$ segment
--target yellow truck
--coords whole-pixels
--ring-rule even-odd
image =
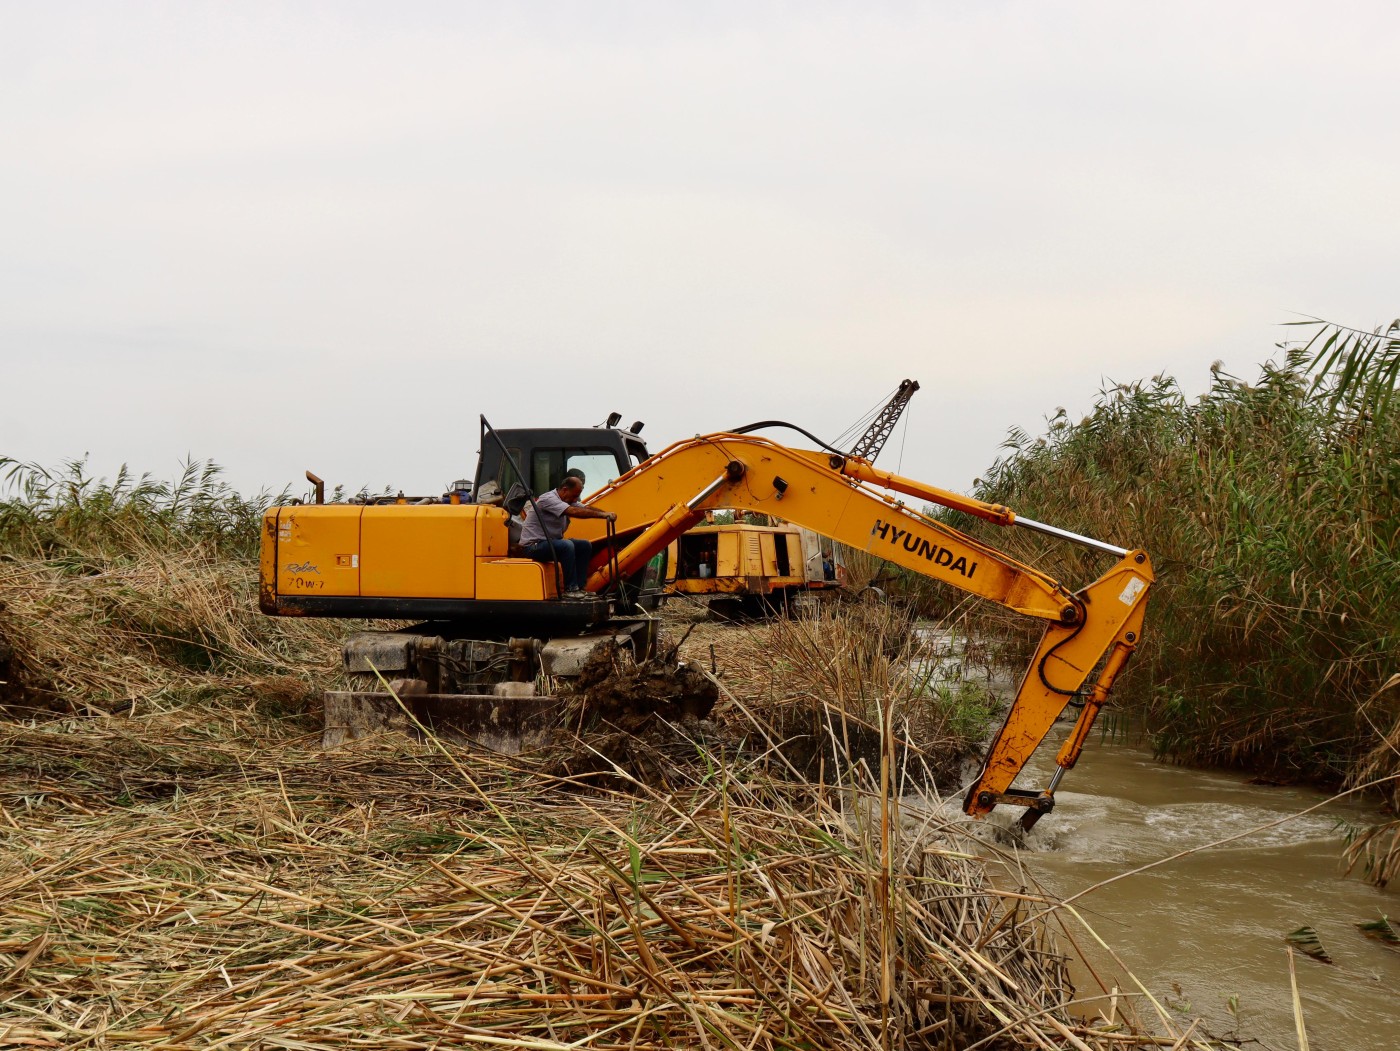
[[[716,604],[727,600],[756,615],[768,606],[782,606],[793,594],[833,589],[840,586],[837,567],[831,553],[832,546],[813,531],[791,523],[737,511],[721,511],[670,544],[666,559],[665,592],[668,596],[687,596]]]

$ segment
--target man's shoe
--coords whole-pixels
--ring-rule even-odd
[[[565,600],[578,601],[590,601],[593,597],[587,590],[575,589],[566,592],[564,596]]]

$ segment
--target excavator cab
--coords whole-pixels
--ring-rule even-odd
[[[581,470],[586,480],[584,497],[612,482],[649,457],[646,445],[637,433],[643,425],[639,420],[626,430],[616,426],[614,412],[604,426],[589,428],[521,428],[492,430],[483,422],[474,490],[479,493],[488,482],[496,482],[502,494],[508,494],[521,482],[537,495],[556,487],[569,470]],[[526,474],[522,480],[516,470]]]
[[[316,504],[269,508],[264,520],[260,605],[268,614],[362,618],[427,618],[514,632],[574,630],[608,617],[608,603],[602,595],[593,603],[564,603],[552,563],[533,563],[512,546],[512,516],[518,515],[529,498],[558,486],[569,469],[583,471],[587,492],[606,487],[648,456],[636,422],[629,431],[618,427],[615,412],[599,427],[492,429],[483,417],[477,467],[470,496],[457,489],[446,495],[363,498],[342,504],[323,504],[323,486],[318,483]],[[482,499],[497,486],[504,500]]]

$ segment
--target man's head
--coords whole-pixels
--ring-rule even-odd
[[[566,475],[557,490],[560,497],[570,502],[578,499],[582,492],[584,483],[578,476]]]

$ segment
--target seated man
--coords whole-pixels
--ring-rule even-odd
[[[564,539],[570,517],[616,519],[615,513],[584,506],[579,503],[584,483],[581,477],[569,473],[559,487],[536,498],[523,527],[521,542],[527,556],[539,562],[557,561],[563,570],[565,598],[582,599],[589,597],[585,589],[591,552],[591,542],[581,539]]]

